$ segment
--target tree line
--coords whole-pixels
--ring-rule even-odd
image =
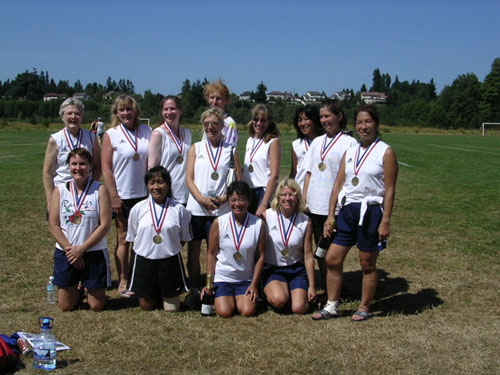
[[[425,126],[448,128],[476,128],[483,122],[500,122],[500,58],[496,58],[493,62],[489,73],[482,83],[474,73],[461,74],[450,85],[446,85],[438,96],[433,78],[427,83],[418,80],[400,81],[396,74],[394,81],[389,73],[382,73],[377,67],[373,72],[372,82],[369,91],[364,83],[357,93],[352,88],[341,90],[348,94],[343,101],[350,122],[355,108],[361,101],[361,92],[370,91],[381,92],[387,94],[387,102],[378,106],[383,124],[392,125]],[[95,82],[84,85],[78,80],[72,85],[66,80],[61,80],[56,83],[47,72],[34,70],[18,74],[14,80],[0,81],[0,118],[8,119],[27,120],[33,123],[58,121],[58,110],[62,99],[43,101],[43,94],[53,93],[71,96],[77,93],[85,93],[93,97],[85,102],[85,121],[90,122],[99,116],[109,122],[112,98],[104,94],[113,91],[115,96],[124,93],[133,95],[141,106],[142,116],[151,118],[153,123],[161,122],[160,105],[165,95],[146,90],[143,95],[135,93],[134,83],[127,79],[120,79],[116,81],[108,77],[105,84]],[[203,96],[203,87],[207,83],[206,79],[191,81],[187,78],[176,95],[180,95],[183,105],[182,123],[199,123],[200,113],[208,107]],[[255,102],[266,103],[267,86],[261,81],[250,95],[250,101],[241,99],[232,93],[232,101],[226,108],[236,122],[244,124],[250,120],[250,111]],[[288,102],[279,99],[269,103],[276,122],[292,124],[297,104]]]

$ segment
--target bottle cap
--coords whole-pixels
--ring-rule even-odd
[[[49,317],[38,317],[39,325],[42,329],[50,329],[53,327],[53,323],[54,319]]]

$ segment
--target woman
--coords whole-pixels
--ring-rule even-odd
[[[91,154],[94,161],[91,175],[95,180],[99,180],[101,176],[101,166],[99,145],[94,134],[85,129],[81,128],[81,123],[84,111],[84,104],[78,99],[72,98],[68,98],[61,104],[59,112],[64,124],[64,128],[56,133],[52,134],[48,142],[46,150],[43,168],[43,182],[47,204],[47,211],[50,212],[51,200],[52,193],[56,185],[67,182],[72,178],[67,164],[67,157],[70,151],[77,148],[86,148]]]
[[[236,148],[238,139],[238,130],[236,122],[226,113],[226,107],[231,101],[230,93],[228,88],[221,80],[217,80],[212,83],[207,83],[204,87],[204,97],[211,108],[220,108],[224,113],[224,127],[222,133],[226,142]],[[203,132],[203,140],[207,135]]]
[[[278,193],[272,201],[271,208],[266,211],[267,240],[266,251],[266,262],[263,273],[264,292],[269,303],[276,309],[282,309],[291,298],[291,309],[294,314],[304,314],[309,310],[309,305],[316,297],[314,277],[314,260],[312,252],[312,221],[303,213],[306,208],[302,199],[300,187],[294,179],[286,179],[281,181],[277,188]]]
[[[343,133],[348,122],[340,102],[337,100],[327,100],[321,104],[320,111],[320,121],[322,126],[325,131],[325,134],[314,139],[305,158],[304,165],[306,172],[304,184],[304,194],[312,223],[313,227],[313,234],[316,246],[323,232],[323,226],[328,214],[328,203],[334,182],[337,175],[341,158],[346,150],[357,143],[355,139]],[[322,289],[325,289],[326,277],[326,271],[323,259],[318,259],[318,263],[322,280],[321,285]]]
[[[128,244],[132,243],[135,255],[131,271],[130,288],[133,293],[138,296],[140,305],[143,310],[153,310],[161,298],[164,310],[169,312],[178,311],[180,304],[180,294],[187,290],[184,269],[181,255],[182,243],[191,239],[189,223],[191,215],[183,205],[172,199],[171,178],[167,170],[160,165],[151,169],[146,173],[144,181],[150,194],[149,198],[142,201],[133,207],[130,213],[128,231],[126,239]]]
[[[308,105],[305,107],[299,107],[296,112],[294,120],[294,124],[297,134],[297,139],[292,142],[291,157],[292,162],[289,177],[295,179],[301,188],[303,190],[306,171],[304,167],[305,156],[308,151],[313,140],[318,136],[325,134],[320,122],[319,110],[316,106]]]
[[[207,279],[214,277],[215,307],[216,312],[220,317],[227,318],[231,317],[236,310],[243,316],[247,317],[255,314],[257,308],[258,292],[258,284],[264,263],[265,253],[265,229],[261,219],[247,212],[250,201],[251,193],[248,185],[240,180],[231,184],[228,189],[230,212],[215,219],[210,231],[210,238],[207,259]],[[204,293],[213,293],[205,287],[202,293],[201,299]]]
[[[110,229],[111,223],[111,209],[110,198],[106,187],[90,177],[93,161],[90,152],[83,148],[77,148],[70,151],[67,158],[67,163],[72,179],[68,182],[59,184],[52,192],[49,220],[50,231],[57,243],[54,255],[54,284],[58,286],[58,299],[61,310],[68,311],[72,309],[77,305],[79,296],[78,285],[80,281],[88,293],[88,302],[92,311],[100,311],[104,308],[106,300],[105,288],[111,285],[108,253],[106,236]]]
[[[148,159],[148,169],[160,165],[164,167],[169,171],[172,181],[172,195],[175,200],[186,206],[189,191],[186,184],[186,169],[188,152],[191,145],[191,134],[189,130],[179,126],[179,120],[182,113],[182,104],[180,99],[175,96],[168,96],[162,100],[162,116],[164,121],[162,125],[155,129],[152,134],[149,146]]]
[[[312,319],[326,319],[337,315],[338,304],[342,282],[344,260],[350,248],[356,244],[359,250],[360,263],[363,274],[361,303],[351,319],[357,322],[366,320],[371,317],[370,305],[375,293],[378,280],[376,264],[379,253],[385,246],[385,242],[390,233],[390,219],[393,208],[398,167],[394,150],[378,138],[379,121],[376,106],[366,105],[358,108],[355,113],[355,124],[360,143],[348,149],[342,159],[341,164],[331,195],[327,222],[334,219],[335,210],[339,205],[336,234],[325,258],[327,267],[328,301],[325,307],[314,315]],[[324,235],[332,234],[330,227],[325,222]]]
[[[244,169],[243,180],[249,184],[252,192],[252,200],[249,208],[249,212],[259,217],[263,217],[268,207],[279,179],[279,172],[281,157],[280,133],[276,125],[272,120],[270,109],[264,104],[257,104],[252,111],[252,119],[248,124],[248,129],[249,137],[247,141],[244,162]]]
[[[190,148],[187,165],[187,184],[190,194],[188,198],[187,207],[192,216],[191,224],[193,232],[193,238],[188,247],[188,261],[187,266],[190,279],[191,294],[195,300],[199,301],[200,257],[201,241],[209,239],[210,227],[216,217],[228,212],[226,178],[230,170],[231,160],[233,160],[237,179],[241,180],[242,174],[237,150],[224,140],[222,133],[224,125],[224,114],[219,108],[211,108],[202,113],[201,122],[206,135],[206,139],[196,143]]]
[[[137,103],[131,96],[121,95],[115,101],[112,107],[112,128],[106,131],[103,139],[102,156],[102,168],[105,182],[110,194],[115,221],[117,236],[115,252],[115,259],[118,276],[118,293],[125,298],[132,295],[127,289],[129,265],[129,250],[126,239],[128,216],[132,207],[147,196],[147,190],[144,184],[144,178],[147,168],[147,159],[149,142],[152,132],[150,127],[139,123],[140,110]]]

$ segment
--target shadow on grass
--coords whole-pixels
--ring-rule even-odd
[[[139,306],[139,302],[137,298],[109,298],[108,296],[108,298],[105,309],[115,311]]]

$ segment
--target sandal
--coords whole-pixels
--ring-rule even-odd
[[[118,292],[118,293],[121,297],[126,298],[134,297],[135,293],[128,289],[124,289],[123,291]]]
[[[327,302],[327,303],[324,307],[324,308],[316,312],[320,315],[312,315],[312,320],[326,320],[332,318],[339,316],[338,315],[337,309],[338,303],[337,301],[333,302]]]
[[[374,315],[368,312],[364,311],[357,310],[353,315],[351,319],[354,322],[360,322],[365,321],[369,319]],[[360,317],[360,319],[354,319],[355,315],[356,316]]]

